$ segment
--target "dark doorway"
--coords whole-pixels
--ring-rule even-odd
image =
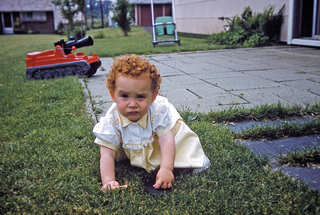
[[[314,2],[313,0],[303,0],[302,3],[302,8],[301,33],[301,37],[312,37],[313,20]]]

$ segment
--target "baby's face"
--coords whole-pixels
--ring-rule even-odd
[[[146,114],[151,104],[155,99],[157,95],[157,92],[153,92],[151,86],[151,80],[143,78],[134,78],[119,76],[116,80],[115,86],[115,90],[110,92],[112,98],[115,103],[117,103],[117,107],[120,114],[124,116],[130,120],[134,122],[138,121],[141,118]]]

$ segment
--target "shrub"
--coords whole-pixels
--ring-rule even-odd
[[[56,31],[56,34],[62,35],[65,34],[66,30],[64,24],[60,21],[58,25],[58,27]]]
[[[85,37],[86,33],[84,29],[82,31],[82,28],[78,26],[75,26],[73,31],[71,32],[70,36],[71,36],[76,40],[78,40],[84,37]]]
[[[19,17],[17,17],[15,22],[14,23],[14,34],[24,34],[26,33],[26,29],[25,28],[21,22]]]
[[[253,47],[266,45],[269,42],[279,42],[281,26],[282,22],[282,16],[284,5],[277,14],[274,14],[274,6],[270,6],[265,9],[263,13],[254,13],[252,16],[252,11],[250,7],[246,7],[241,15],[241,16],[236,15],[231,19],[227,19],[228,23],[226,26],[226,31],[221,32],[217,34],[213,34],[208,37],[208,42],[215,43],[221,45],[241,46],[248,47]]]
[[[94,38],[97,39],[101,39],[105,38],[104,32],[101,30],[100,31],[99,30],[95,36],[94,34]]]
[[[112,10],[114,14],[113,18],[112,18],[114,22],[117,22],[119,27],[121,28],[125,36],[128,36],[128,32],[130,32],[130,25],[132,21],[130,15],[130,10],[131,10],[129,2],[126,0],[117,0],[117,2],[116,3],[112,5]]]

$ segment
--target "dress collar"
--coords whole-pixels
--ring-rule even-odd
[[[143,117],[136,122],[137,123],[142,127],[145,129],[146,129],[148,120],[147,121],[148,117],[148,114],[146,113]],[[127,118],[123,116],[122,116],[118,111],[121,122],[122,127],[125,127],[131,124],[132,123],[134,123]]]

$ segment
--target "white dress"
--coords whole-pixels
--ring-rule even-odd
[[[202,168],[205,156],[198,136],[184,123],[180,115],[174,107],[169,103],[167,99],[161,96],[157,96],[156,100],[151,104],[146,115],[136,122],[132,122],[123,116],[119,114],[115,103],[111,106],[105,116],[100,119],[100,122],[95,125],[92,132],[96,135],[95,143],[99,145],[107,147],[116,151],[117,160],[125,157],[129,158],[131,165],[143,168],[149,172],[158,169],[161,163],[161,159],[160,146],[157,138],[172,130],[175,138],[175,146],[176,150],[174,168]]]

